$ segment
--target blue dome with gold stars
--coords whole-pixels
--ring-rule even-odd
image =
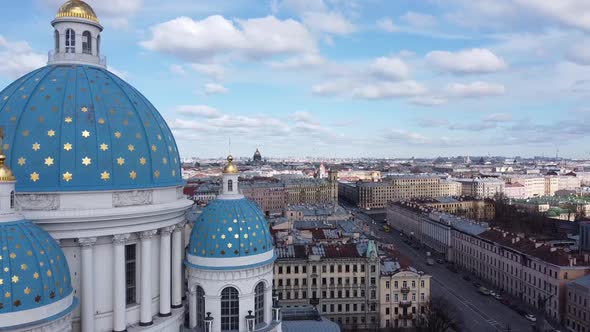
[[[28,310],[50,305],[60,301],[72,295],[73,289],[71,284],[69,267],[63,252],[58,243],[45,231],[27,220],[0,222],[0,318],[5,317],[4,314]],[[71,310],[76,303],[72,296],[71,302],[58,307],[60,311]],[[34,317],[40,320],[49,317]],[[60,314],[56,311],[53,315]]]
[[[47,192],[134,189],[174,186],[182,185],[179,156],[176,144],[171,132],[163,118],[151,103],[133,87],[106,69],[95,66],[67,64],[45,66],[20,78],[0,92],[0,122],[6,128],[3,146],[9,165],[18,179],[16,190],[20,192]]]
[[[211,201],[201,214],[194,224],[191,234],[188,253],[193,256],[214,258],[251,256],[264,253],[273,250],[273,242],[265,216],[255,203],[245,198],[238,199],[218,199]]]

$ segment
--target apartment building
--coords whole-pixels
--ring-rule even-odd
[[[243,195],[257,203],[262,211],[267,215],[277,214],[281,214],[287,206],[288,198],[287,200],[288,195],[284,183],[275,181],[264,182],[260,181],[252,181],[248,182],[242,181],[240,184],[240,189]]]
[[[479,199],[492,198],[504,192],[505,181],[493,178],[474,178],[472,179],[455,179],[454,181],[461,183],[462,187],[462,194],[468,196],[473,197]]]
[[[500,290],[519,297],[530,305],[539,308],[540,301],[546,300],[545,310],[546,316],[557,321],[563,321],[566,311],[566,283],[590,273],[590,261],[558,246],[550,241],[541,241],[510,233],[495,229],[488,230],[479,234],[471,234],[462,230],[453,228],[452,232],[453,260],[460,267],[472,272],[495,285]]]
[[[566,312],[565,325],[570,331],[581,332],[586,332],[590,331],[590,276],[586,276],[569,282],[566,286]]]
[[[400,269],[396,262],[386,262],[381,265],[380,290],[380,328],[393,328],[414,327],[419,320],[421,314],[424,314],[426,306],[430,298],[430,287],[431,275],[419,274],[415,270],[405,269]]]
[[[376,245],[372,242],[357,244],[323,245],[289,245],[276,248],[277,259],[274,265],[274,286],[283,306],[291,307],[307,305],[315,305],[321,315],[337,323],[344,328],[374,328],[379,326],[379,291],[380,263]]]
[[[306,178],[285,180],[284,184],[287,197],[287,205],[318,204],[332,204],[337,203],[338,197],[338,182],[336,181],[337,173],[330,171],[327,179],[322,179]]]
[[[493,201],[489,200],[466,200],[449,197],[442,197],[444,198],[439,198],[419,200],[414,200],[418,205],[425,207],[441,212],[454,215],[462,216],[468,219],[475,220],[490,220],[495,218],[495,206]]]
[[[437,197],[444,197],[457,196],[461,195],[461,184],[457,182],[444,179],[435,176],[405,175],[389,177],[382,182],[372,183],[340,183],[339,195],[343,198],[355,204],[361,208],[369,209],[386,207],[388,202],[406,200],[414,198]]]
[[[538,197],[546,195],[553,195],[555,191],[551,192],[546,192],[545,177],[538,175],[510,175],[505,177],[506,183],[510,183],[513,184],[518,183],[522,184],[525,188],[525,198]]]

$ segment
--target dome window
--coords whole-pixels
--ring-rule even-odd
[[[58,31],[56,29],[54,33],[55,49],[55,53],[59,53],[60,49],[60,36]]]
[[[264,293],[265,289],[264,284],[263,282],[259,282],[255,289],[255,321],[256,327],[257,327],[264,323]]]
[[[66,32],[65,49],[66,53],[75,53],[75,31],[72,29],[67,29]]]
[[[83,53],[88,54],[92,54],[92,47],[91,40],[92,42],[91,34],[89,31],[85,31],[82,36],[82,49]]]
[[[12,210],[15,206],[15,195],[14,191],[11,191],[10,196],[10,207]]]
[[[100,46],[101,38],[99,34],[97,37],[97,56],[100,56]]]
[[[228,287],[223,290],[221,296],[221,331],[237,331],[239,328],[239,297],[237,289],[232,287]]]
[[[233,192],[233,182],[232,180],[228,180],[227,186],[228,188],[228,192]]]
[[[198,286],[197,285],[196,292],[196,312],[197,324],[196,326],[198,331],[204,330],[205,328],[205,293],[202,287]]]

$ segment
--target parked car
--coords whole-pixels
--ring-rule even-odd
[[[471,279],[468,275],[464,275],[463,278],[465,281],[471,281]]]
[[[496,293],[494,296],[495,299],[499,301],[502,301],[503,299],[503,298],[500,294]]]
[[[484,287],[480,287],[478,291],[480,294],[485,295],[490,295],[490,291],[486,288]]]
[[[481,287],[481,284],[477,282],[475,282],[474,284],[473,282],[473,286],[477,288]]]
[[[436,262],[439,264],[444,264],[445,261],[444,260],[439,258],[440,259],[436,259]]]
[[[427,258],[426,263],[428,266],[433,266],[434,264],[434,260],[431,258]]]
[[[528,320],[532,322],[536,322],[536,320],[537,320],[535,316],[531,314],[526,314],[524,317]]]
[[[490,290],[490,295],[494,297],[495,297],[496,293],[494,292],[496,291]]]

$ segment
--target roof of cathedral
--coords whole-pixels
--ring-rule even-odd
[[[267,222],[264,215],[255,203],[245,198],[239,199],[218,199],[211,201],[198,218],[192,230],[189,247],[189,254],[195,256],[217,258],[230,257],[240,257],[261,254],[273,250],[273,243]]]
[[[97,16],[92,7],[83,1],[79,0],[67,0],[59,9],[56,18],[69,17],[81,18],[90,20],[97,23],[99,22]]]
[[[19,180],[16,184],[16,190],[22,192],[44,192],[135,189],[182,185],[179,155],[175,141],[167,124],[152,104],[138,91],[120,78],[103,68],[84,65],[50,65],[34,71],[20,78],[0,92],[0,123],[5,125],[4,151],[7,156],[7,163]]]
[[[63,252],[58,244],[46,231],[26,220],[0,222],[0,243],[1,247],[0,256],[0,315],[43,307],[57,302],[69,296],[73,292],[68,264]],[[34,317],[40,320],[50,317]],[[67,309],[67,306],[60,310]]]

